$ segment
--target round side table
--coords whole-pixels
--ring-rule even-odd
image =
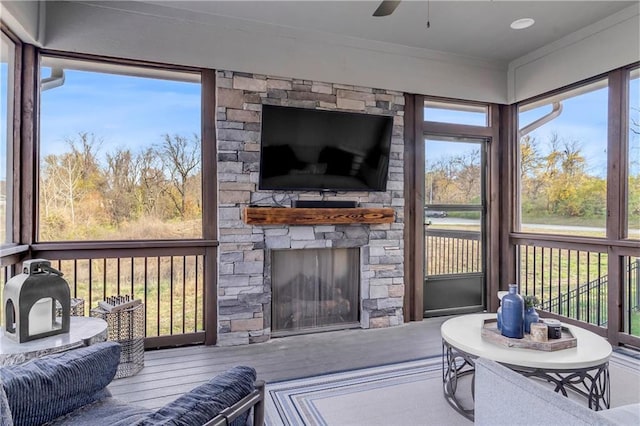
[[[70,332],[38,339],[23,343],[18,343],[10,339],[4,335],[4,330],[0,330],[0,366],[19,364],[42,356],[74,349],[79,347],[86,346],[99,342],[106,341],[107,337],[107,323],[103,319],[88,317],[70,316]]]

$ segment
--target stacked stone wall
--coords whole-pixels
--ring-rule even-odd
[[[218,345],[235,345],[266,341],[271,336],[271,300],[270,249],[359,247],[361,256],[360,323],[363,328],[396,326],[403,322],[403,299],[405,290],[403,272],[404,187],[403,178],[403,140],[404,96],[401,92],[338,84],[226,71],[219,71],[217,75],[217,116],[219,260],[218,274]],[[261,110],[264,104],[387,115],[394,117],[387,192],[350,192],[328,193],[297,191],[283,192],[258,190],[260,151]],[[242,210],[250,204],[265,206],[288,206],[296,199],[315,200],[343,200],[356,201],[363,207],[393,207],[396,215],[394,223],[377,225],[254,226],[245,224],[242,219]]]

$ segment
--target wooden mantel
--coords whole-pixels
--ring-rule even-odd
[[[375,224],[392,223],[395,219],[394,208],[299,208],[277,207],[246,207],[244,211],[244,222],[253,225],[276,225],[280,224],[301,225],[342,224],[352,224],[356,223],[367,224]]]

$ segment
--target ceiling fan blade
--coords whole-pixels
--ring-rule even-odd
[[[401,0],[383,0],[380,4],[376,10],[374,11],[373,16],[379,17],[386,16],[392,14],[399,4]]]

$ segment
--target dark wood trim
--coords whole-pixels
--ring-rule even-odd
[[[6,256],[11,256],[17,254],[27,253],[29,250],[29,246],[27,245],[5,245],[1,247],[2,253],[2,257],[4,258]]]
[[[194,345],[203,343],[205,339],[205,332],[197,332],[195,333],[190,333],[177,335],[150,337],[145,338],[144,345],[145,350],[151,349],[168,348],[166,347],[179,346]]]
[[[413,95],[405,94],[405,148],[404,152],[405,204],[405,230],[404,234],[405,242],[405,297],[404,301],[405,321],[421,321],[424,316],[424,258],[425,254],[424,239],[424,220],[423,216],[424,206],[424,140],[422,130],[424,97],[419,95]]]
[[[625,118],[627,107],[627,74],[625,70],[619,69],[609,73],[608,110],[607,174],[607,202],[606,235],[608,240],[620,240],[626,236],[627,198],[626,190],[627,186],[627,139],[626,135],[628,127],[624,127],[628,122]],[[622,318],[624,318],[624,296],[623,287],[624,272],[623,258],[614,254],[611,248],[608,253],[608,297],[607,301],[608,313],[608,337],[611,344],[615,346],[619,344],[619,335],[623,330]]]
[[[623,246],[619,245],[615,246],[611,246],[611,250],[614,256],[625,256],[640,257],[640,245],[632,243],[634,245],[629,245]]]
[[[63,260],[76,259],[95,259],[112,258],[135,257],[147,257],[180,256],[204,255],[209,247],[216,247],[214,246],[165,246],[167,247],[109,248],[81,249],[51,249],[45,250],[37,249],[32,247],[31,252],[31,256],[35,258],[50,258]]]
[[[217,257],[217,249],[211,247],[206,249],[204,260],[204,300],[205,306],[204,313],[205,345],[215,345],[217,342],[218,331],[217,286],[218,266]]]
[[[216,111],[216,72],[213,70],[204,70],[201,77],[202,89],[202,189],[203,216],[202,218],[203,224],[203,238],[211,240],[217,240],[217,217],[216,213],[217,199],[217,182]]]
[[[19,243],[29,245],[35,242],[36,230],[37,202],[37,188],[38,170],[37,165],[38,151],[37,142],[39,122],[39,92],[38,88],[39,82],[39,57],[37,47],[27,44],[23,48],[22,61],[23,65],[21,91],[22,100],[20,114],[20,124],[21,130],[19,154],[20,158],[20,185],[19,218],[20,234]]]
[[[21,45],[23,44],[22,40],[14,33],[8,25],[6,25],[0,18],[0,31],[10,38],[13,43]]]
[[[500,167],[499,185],[502,196],[500,202],[500,225],[499,229],[500,249],[500,270],[498,290],[506,290],[509,283],[517,283],[516,276],[516,254],[515,245],[511,244],[509,236],[515,225],[519,212],[517,207],[519,202],[519,193],[513,188],[517,188],[516,173],[517,155],[519,142],[517,136],[517,107],[504,105],[500,107],[501,113],[499,126],[500,130],[499,142],[500,146]],[[494,302],[490,306],[495,306],[499,304],[496,297]]]
[[[619,333],[618,336],[618,340],[617,338],[618,343],[626,346],[630,346],[636,349],[636,350],[640,350],[640,337],[635,336],[627,334],[628,333]]]
[[[58,242],[38,243],[31,245],[32,249],[36,251],[67,251],[71,250],[80,251],[101,250],[105,249],[110,250],[133,250],[163,248],[173,249],[207,247],[216,246],[220,243],[215,240],[136,240],[134,241],[103,241],[81,242]]]
[[[624,317],[624,286],[623,282],[624,278],[624,272],[623,257],[615,256],[610,249],[608,253],[607,272],[608,279],[607,300],[607,305],[608,309],[607,316],[607,336],[610,343],[614,346],[619,345],[619,335],[623,330],[623,325],[622,320]]]
[[[568,248],[580,250],[587,250],[599,252],[606,252],[608,247],[613,246],[637,248],[639,243],[636,241],[602,239],[557,235],[518,233],[510,233],[510,241],[515,244],[550,247],[557,248]]]
[[[271,225],[278,224],[301,225],[332,224],[349,224],[353,223],[374,224],[393,223],[395,220],[395,210],[392,208],[291,208],[269,207],[245,207],[243,214],[243,219],[246,224],[255,225]]]
[[[0,268],[9,267],[9,276],[13,276],[15,274],[11,271],[15,270],[15,266],[19,266],[24,259],[25,253],[18,253],[10,255],[5,255],[3,254],[0,258]]]
[[[205,239],[217,240],[218,236],[217,213],[217,195],[218,191],[217,170],[216,109],[217,111],[216,70],[203,70],[201,75],[202,91],[202,187],[203,209],[202,213],[203,229],[203,235]],[[204,276],[204,327],[205,333],[204,344],[213,345],[217,343],[218,330],[217,289],[217,260],[218,252],[217,247],[212,246],[205,249]]]
[[[415,121],[415,114],[414,107],[415,95],[404,93],[404,133],[403,137],[404,149],[403,153],[404,177],[404,196],[405,200],[404,209],[404,227],[403,231],[404,249],[404,263],[403,267],[404,279],[403,316],[404,322],[408,322],[413,320],[413,313],[412,309],[415,298],[414,268],[416,255],[413,245],[415,242],[415,229],[414,222],[416,213],[415,203],[410,194],[414,193],[416,172],[414,168],[413,160],[415,153],[415,135],[413,128]]]
[[[425,146],[425,141],[423,129],[424,117],[424,105],[425,97],[416,95],[414,104],[415,118],[413,129],[415,141],[414,169],[415,173],[414,180],[415,184],[413,196],[413,203],[415,203],[415,215],[414,219],[415,233],[415,242],[414,247],[415,253],[414,276],[413,274],[415,296],[412,317],[417,321],[422,320],[424,316],[425,265],[426,257],[424,217],[425,197],[425,164],[426,159]]]
[[[500,110],[497,105],[477,102],[471,102],[429,97],[422,97],[420,106],[416,101],[416,110],[420,111],[419,116],[421,120],[420,149],[422,153],[421,165],[416,168],[421,178],[422,198],[421,213],[424,206],[424,191],[425,145],[424,141],[427,136],[443,137],[466,138],[486,141],[483,146],[484,152],[483,177],[484,187],[484,212],[485,221],[482,226],[484,237],[483,253],[485,284],[484,304],[487,309],[496,311],[497,307],[497,298],[490,295],[496,295],[500,284],[501,268],[500,220],[501,192],[500,180],[501,146]],[[480,126],[424,121],[424,100],[431,100],[458,105],[466,104],[480,106],[487,108],[488,126]],[[479,211],[483,206],[454,206],[440,205],[446,208],[452,207],[457,210],[472,211]],[[423,241],[422,254],[428,255]],[[423,259],[422,277],[424,281],[425,273]],[[424,240],[424,227],[420,234]],[[440,207],[433,204],[434,209]]]
[[[496,296],[500,285],[501,245],[500,237],[501,233],[500,218],[501,197],[500,174],[501,155],[500,126],[500,108],[496,105],[490,105],[489,109],[490,127],[492,134],[487,145],[486,196],[486,263],[486,272],[485,277],[486,283],[485,306],[490,312],[495,312],[498,307],[498,300]]]
[[[12,123],[12,139],[6,142],[12,146],[7,148],[11,149],[12,171],[7,173],[7,178],[12,180],[10,182],[11,188],[11,209],[6,211],[6,215],[11,215],[10,219],[12,226],[9,243],[20,243],[20,237],[21,221],[20,212],[21,188],[21,159],[20,155],[22,115],[22,92],[23,70],[23,44],[19,39],[4,23],[0,22],[0,28],[2,32],[14,45],[13,89],[13,94],[12,117],[2,117],[2,119],[6,119]],[[3,250],[2,257],[9,255]],[[5,226],[4,222],[1,226]]]
[[[607,238],[617,240],[625,237],[626,227],[622,225],[626,223],[626,204],[622,204],[626,199],[626,157],[626,128],[621,127],[628,122],[622,116],[626,110],[627,99],[626,95],[626,85],[625,70],[618,69],[609,74],[608,122],[607,165],[607,205],[606,232]]]

